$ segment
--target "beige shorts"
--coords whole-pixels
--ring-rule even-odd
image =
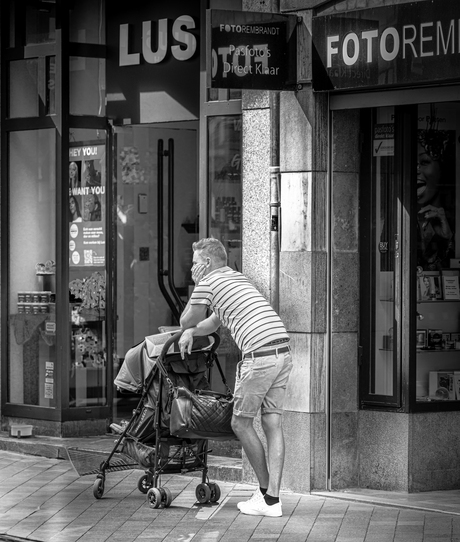
[[[268,413],[282,413],[286,389],[292,367],[292,357],[290,351],[282,353],[252,358],[247,357],[238,363],[234,395],[234,407],[233,412],[234,416],[255,417],[260,408],[262,415]]]

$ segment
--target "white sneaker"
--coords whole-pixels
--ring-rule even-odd
[[[261,500],[265,502],[264,499],[263,495],[260,490],[260,488],[258,488],[254,493],[248,500],[237,503],[237,507],[240,511],[241,510],[241,506],[251,503],[251,504],[257,502]]]
[[[271,505],[267,504],[264,499],[255,501],[252,502],[248,501],[243,503],[238,507],[243,514],[256,516],[277,517],[282,517],[282,507],[281,502]]]

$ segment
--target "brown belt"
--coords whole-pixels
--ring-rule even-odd
[[[286,346],[280,346],[279,348],[275,348],[270,350],[256,350],[256,351],[245,354],[244,353],[243,359],[245,359],[257,357],[262,357],[280,354],[282,353],[289,352],[290,350],[290,346],[288,345]]]

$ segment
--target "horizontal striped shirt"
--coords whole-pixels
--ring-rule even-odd
[[[289,339],[287,332],[279,316],[266,300],[244,275],[226,266],[215,270],[203,278],[195,288],[190,300],[191,305],[204,305],[211,310],[219,319],[222,325],[228,328],[235,342],[243,353],[251,352],[272,341],[279,339]]]

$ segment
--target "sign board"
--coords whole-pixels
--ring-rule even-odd
[[[401,86],[459,80],[460,74],[460,2],[447,2],[443,0],[429,0],[346,12],[333,15],[314,17],[312,21],[313,62],[313,90],[360,89],[387,86]]]
[[[105,145],[83,145],[71,147],[69,151],[69,266],[74,267],[97,266],[105,266],[106,235],[105,226],[106,198],[106,160]]]
[[[142,0],[131,0],[117,9],[107,9],[107,67],[106,72],[107,94],[107,116],[119,125],[158,122],[196,120],[199,116],[200,54],[200,0],[176,0],[172,2],[146,2]]]
[[[277,90],[292,89],[296,83],[296,36],[297,16],[256,12],[250,12],[219,10],[207,10],[207,86],[213,88]]]
[[[373,157],[390,156],[394,156],[394,123],[381,123],[374,125],[373,150]]]

